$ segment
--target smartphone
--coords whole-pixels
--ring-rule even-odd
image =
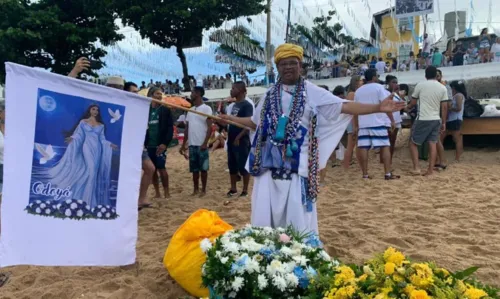
[[[90,60],[89,58],[90,65],[90,69],[99,69],[102,65],[103,64],[99,61],[95,60]]]

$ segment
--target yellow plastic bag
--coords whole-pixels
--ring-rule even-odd
[[[225,222],[218,216],[216,212],[200,209],[192,214],[178,229],[174,234],[165,253],[163,262],[171,277],[188,292],[195,297],[209,297],[209,290],[202,287],[201,268],[206,260],[206,256],[202,251],[200,247],[200,243],[203,239],[208,238],[213,241],[219,236],[232,229],[232,226]]]

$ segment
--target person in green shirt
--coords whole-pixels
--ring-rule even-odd
[[[432,58],[432,65],[435,67],[441,67],[443,62],[443,55],[439,50],[437,47],[434,51]]]
[[[159,181],[158,172],[160,176],[164,190],[164,197],[166,198],[170,197],[169,190],[169,182],[168,173],[166,169],[166,164],[167,148],[171,141],[173,136],[173,119],[170,109],[158,103],[153,101],[150,107],[148,122],[148,128],[144,145],[148,156],[154,165],[156,170],[153,175],[153,183],[156,193],[155,198],[161,198],[161,194],[159,188]],[[161,100],[163,95],[160,89],[156,87],[152,87],[148,92],[148,97],[158,100]]]

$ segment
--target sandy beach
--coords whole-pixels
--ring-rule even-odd
[[[449,165],[448,169],[431,177],[413,177],[408,174],[410,159],[406,143],[408,131],[400,135],[392,167],[403,177],[397,181],[384,181],[382,167],[372,152],[370,167],[373,180],[362,180],[357,164],[346,172],[340,167],[328,167],[327,184],[321,191],[318,205],[320,235],[329,253],[345,262],[359,263],[391,245],[398,248],[415,260],[432,260],[444,267],[453,270],[461,270],[470,266],[480,266],[477,277],[486,283],[499,285],[500,279],[500,164],[500,151],[496,149],[466,149],[461,163]],[[229,175],[226,171],[226,154],[222,149],[211,155],[208,194],[203,198],[191,197],[192,185],[187,162],[174,148],[169,151],[167,166],[170,176],[172,199],[155,199],[155,207],[140,212],[137,251],[138,266],[129,266],[114,268],[84,267],[39,267],[23,266],[0,269],[0,273],[10,272],[10,279],[0,290],[0,298],[18,299],[31,298],[55,299],[76,298],[135,298],[188,298],[188,294],[170,278],[162,263],[163,256],[172,235],[191,213],[200,208],[206,208],[218,212],[222,219],[239,228],[250,221],[250,198],[234,200],[230,205],[224,207],[225,195],[229,188]],[[451,160],[455,152],[447,151],[447,157]]]

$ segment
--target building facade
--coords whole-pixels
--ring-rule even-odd
[[[394,8],[391,8],[374,14],[370,34],[370,41],[375,47],[379,49],[378,56],[383,58],[386,61],[391,61],[395,58],[400,62],[409,60],[410,52],[412,52],[416,55],[419,49],[420,23],[421,21],[419,16],[411,17],[406,17],[399,19],[395,17]]]

